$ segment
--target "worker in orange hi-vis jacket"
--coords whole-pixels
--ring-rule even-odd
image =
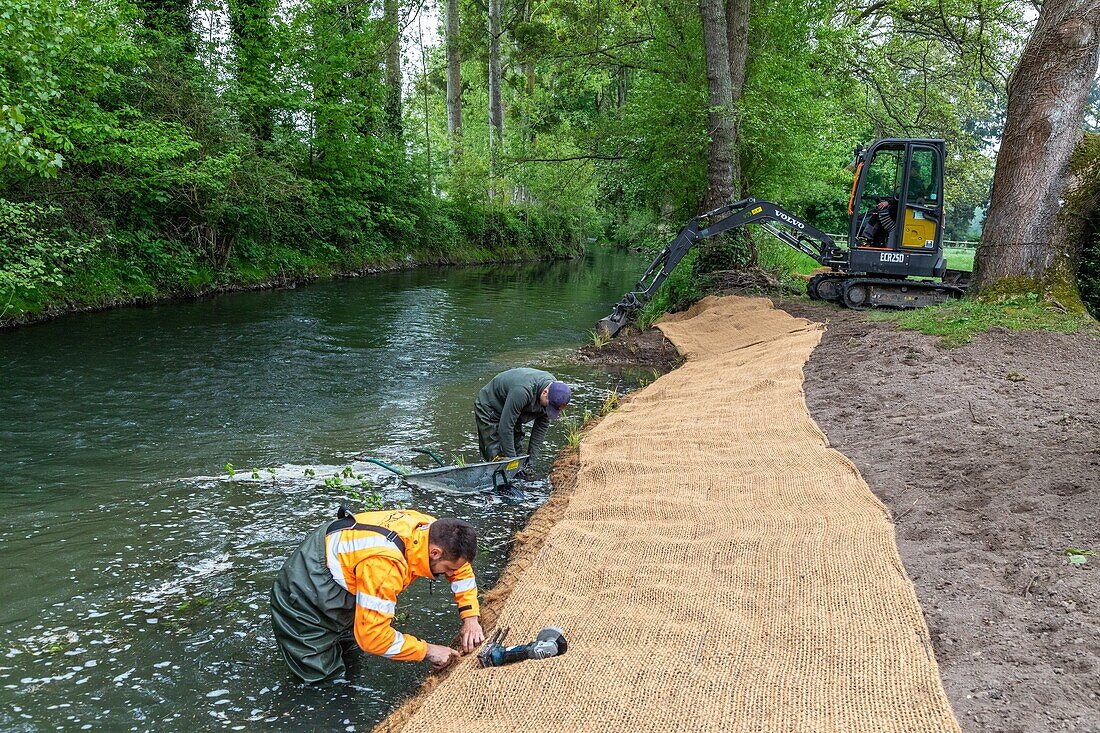
[[[471,652],[483,639],[475,576],[470,565],[477,553],[476,528],[461,519],[432,517],[412,510],[376,511],[351,515],[342,508],[336,520],[313,531],[284,564],[275,581],[270,597],[274,635],[292,672],[306,682],[319,682],[344,676],[343,641],[351,630],[357,645],[366,652],[401,661],[430,661],[435,669],[443,669],[460,656],[460,652],[447,646],[432,644],[392,628],[398,594],[417,578],[447,577],[462,619],[460,640],[463,652]]]

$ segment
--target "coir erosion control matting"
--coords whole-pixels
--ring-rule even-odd
[[[558,521],[547,529],[543,546],[518,575],[496,622],[511,627],[510,643],[529,642],[543,625],[561,626],[570,644],[565,656],[481,670],[471,654],[428,695],[378,726],[386,730],[514,733],[518,731],[867,731],[959,731],[941,684],[922,612],[899,557],[891,518],[848,459],[832,449],[806,410],[802,390],[802,367],[822,334],[819,326],[775,310],[766,299],[708,298],[687,311],[667,318],[658,326],[687,357],[685,365],[654,382],[591,430],[581,442],[576,486]]]

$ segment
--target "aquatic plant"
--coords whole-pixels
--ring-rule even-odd
[[[591,329],[589,332],[590,339],[593,346],[597,349],[601,349],[610,342],[610,337],[607,332],[601,329]]]
[[[605,416],[619,408],[620,404],[620,396],[617,389],[614,389],[609,392],[602,404],[599,413],[600,417]]]

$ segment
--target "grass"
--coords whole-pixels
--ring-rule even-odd
[[[977,299],[967,299],[913,310],[872,312],[867,316],[874,321],[892,321],[902,328],[940,337],[942,345],[956,347],[968,343],[975,335],[999,326],[1013,331],[1044,330],[1065,333],[1073,333],[1096,328],[1096,321],[1088,317],[1067,312],[1050,301],[1043,300],[1033,293],[992,301]]]
[[[945,258],[950,269],[973,272],[974,266],[974,262],[977,250],[974,248],[949,248],[945,247],[944,252]]]
[[[620,405],[620,396],[617,390],[611,390],[605,398],[599,411],[600,417],[605,416],[617,409]]]
[[[600,328],[589,330],[590,341],[597,350],[601,349],[610,342],[610,337],[607,332]]]

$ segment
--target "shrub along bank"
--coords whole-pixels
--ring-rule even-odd
[[[359,273],[425,264],[453,264],[570,257],[582,253],[584,240],[579,222],[569,217],[534,209],[491,209],[474,204],[439,202],[432,208],[413,212],[396,226],[381,227],[349,237],[320,239],[305,226],[301,231],[269,231],[265,237],[251,234],[230,238],[197,228],[183,236],[169,237],[156,228],[96,233],[74,229],[69,213],[34,203],[16,203],[0,198],[0,326],[31,322],[68,312],[173,298],[194,297],[221,291],[278,286],[334,275]]]

